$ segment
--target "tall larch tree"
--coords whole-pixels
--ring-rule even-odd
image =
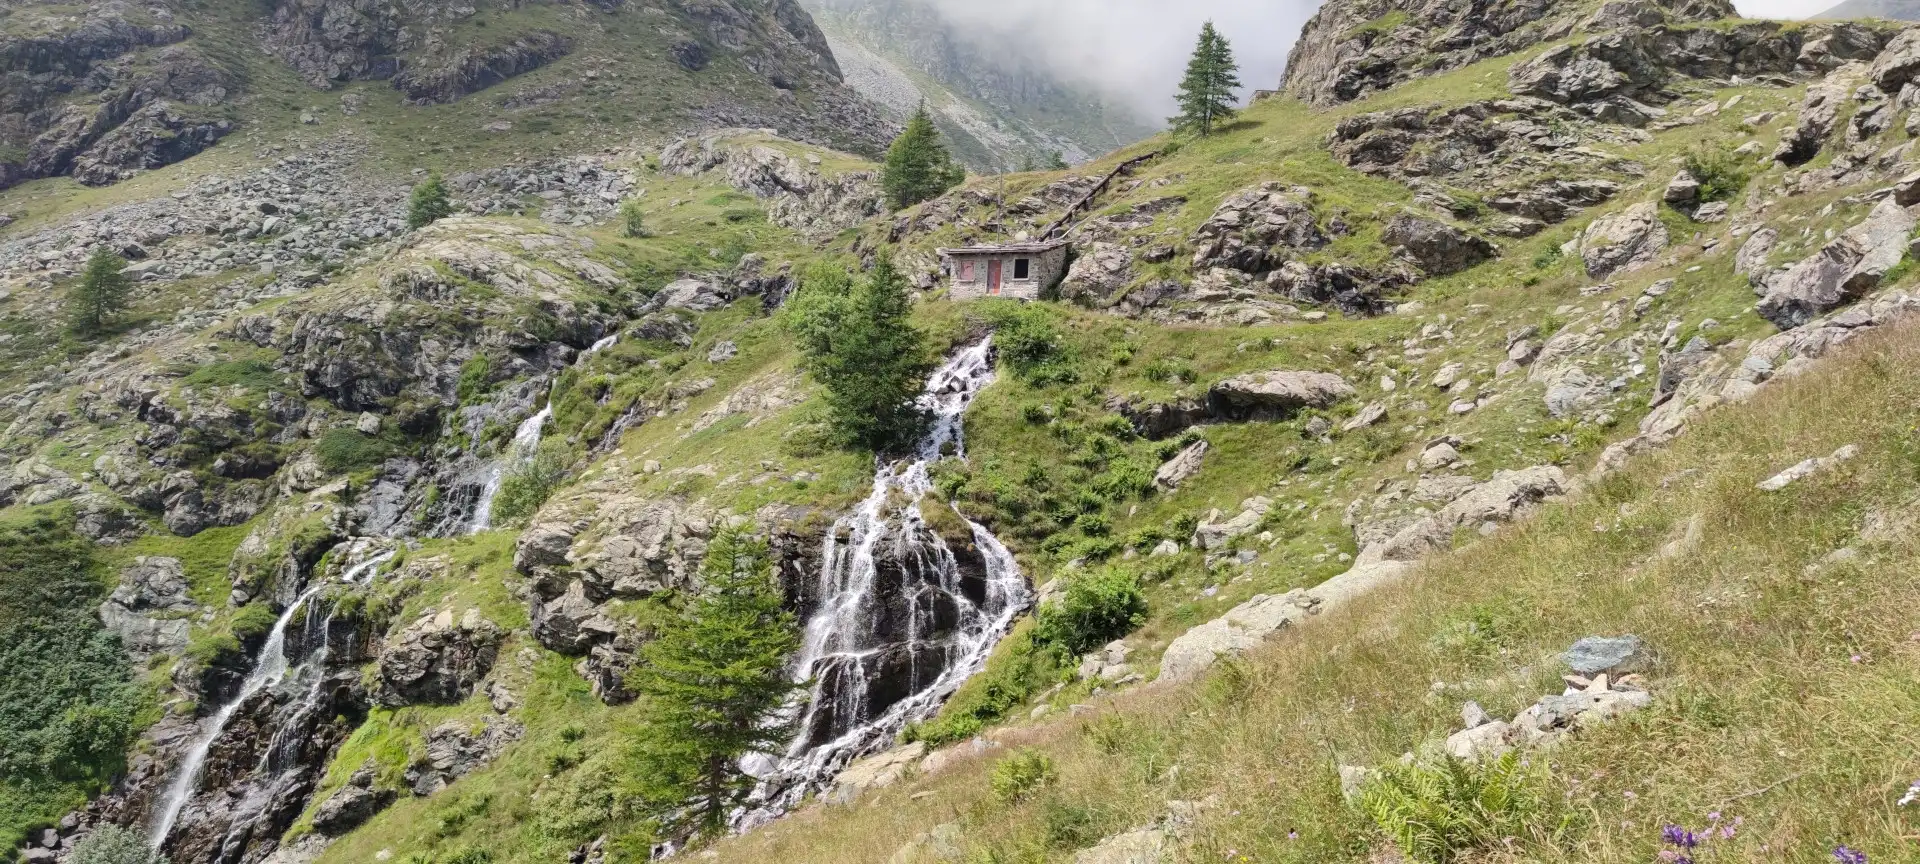
[[[941,195],[965,179],[965,170],[954,162],[928,112],[923,104],[909,120],[904,130],[889,148],[882,172],[882,187],[894,209],[906,208]]]
[[[1210,135],[1222,124],[1236,115],[1234,91],[1242,85],[1237,76],[1238,68],[1227,40],[1219,34],[1211,21],[1203,26],[1198,43],[1175,98],[1181,113],[1169,121],[1176,129],[1195,132],[1202,136]]]
[[[782,753],[795,732],[796,722],[782,713],[800,686],[789,677],[789,657],[799,646],[798,624],[784,608],[766,544],[733,527],[714,536],[700,572],[701,589],[654,641],[646,645],[628,682],[644,701],[646,735],[637,743],[639,797],[652,813],[661,835],[723,835],[730,812],[747,798],[757,781],[740,767],[741,758],[751,753]]]

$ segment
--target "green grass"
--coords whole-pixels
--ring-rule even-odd
[[[1393,838],[1341,797],[1337,765],[1387,766],[1455,730],[1460,701],[1473,698],[1503,718],[1559,687],[1554,655],[1582,635],[1630,632],[1649,640],[1660,660],[1649,676],[1655,707],[1585,733],[1534,761],[1524,786],[1540,807],[1495,808],[1502,819],[1474,835],[1494,840],[1491,860],[1622,862],[1651,860],[1662,824],[1704,825],[1711,810],[1743,826],[1720,853],[1730,860],[1821,861],[1842,843],[1880,859],[1904,860],[1914,818],[1893,805],[1917,770],[1904,719],[1920,709],[1910,609],[1920,592],[1906,575],[1920,556],[1910,527],[1920,516],[1919,332],[1911,328],[1869,338],[1811,375],[1776,385],[1751,403],[1710,413],[1670,449],[1648,455],[1570,505],[1551,507],[1529,523],[1428,565],[1406,586],[1331,615],[1190,686],[1118,698],[1089,716],[1035,728],[1016,739],[1053,761],[1056,779],[1031,797],[1011,804],[993,792],[991,761],[978,760],[871,795],[879,804],[813,811],[719,847],[719,861],[881,860],[936,822],[958,820],[966,854],[981,860],[1066,860],[1091,840],[1150,822],[1172,800],[1212,800],[1181,850],[1187,860],[1364,861]],[[1752,484],[1807,455],[1831,452],[1844,443],[1862,446],[1857,461],[1769,496]],[[1457,651],[1462,621],[1490,626],[1497,649]],[[1704,524],[1700,546],[1671,558],[1656,553],[1696,518]],[[1067,810],[1091,815],[1064,847],[1047,816]],[[1847,563],[1814,565],[1842,546],[1865,553]]]

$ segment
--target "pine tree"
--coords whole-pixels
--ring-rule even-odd
[[[1236,75],[1238,68],[1228,43],[1217,31],[1211,22],[1206,22],[1175,99],[1182,113],[1168,122],[1177,129],[1194,131],[1203,136],[1210,135],[1220,124],[1234,117],[1234,92],[1241,84]]]
[[[408,217],[408,226],[413,229],[419,229],[451,214],[452,210],[449,194],[439,173],[434,171],[420,184],[415,187],[411,195]]]
[[[1054,171],[1062,171],[1066,170],[1070,167],[1061,152],[1056,150],[1048,153],[1046,165],[1047,170]]]
[[[785,314],[813,376],[825,386],[830,419],[837,432],[850,443],[877,452],[897,452],[917,439],[927,415],[916,403],[930,369],[923,335],[909,323],[911,304],[906,281],[893,266],[889,251],[883,249],[871,274],[858,284],[844,271],[825,264],[811,268]]]
[[[99,247],[93,252],[86,265],[81,282],[74,287],[69,297],[69,310],[74,330],[85,335],[97,334],[106,327],[126,308],[130,286],[129,280],[122,272],[128,264],[124,259],[105,247]]]
[[[645,699],[646,733],[636,748],[638,797],[653,814],[663,834],[700,833],[710,836],[725,831],[727,814],[751,792],[755,781],[740,768],[740,759],[751,753],[780,753],[795,732],[795,722],[780,715],[799,686],[787,675],[789,656],[800,644],[794,616],[784,610],[765,542],[753,540],[737,529],[727,529],[712,539],[701,572],[702,590],[654,641],[645,646],[628,683]]]
[[[645,214],[638,200],[630,199],[621,205],[619,212],[621,218],[623,234],[629,238],[642,238],[647,236],[645,225]]]
[[[910,119],[904,130],[889,148],[882,171],[882,186],[894,209],[902,209],[938,196],[962,182],[965,177],[964,169],[954,163],[924,103]]]

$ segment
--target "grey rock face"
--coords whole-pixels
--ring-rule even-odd
[[[1134,258],[1132,250],[1118,243],[1095,242],[1076,258],[1059,287],[1060,299],[1092,305],[1105,305],[1134,279]]]
[[[1659,217],[1657,205],[1649,202],[1633,206],[1619,213],[1596,220],[1581,236],[1581,252],[1588,275],[1595,279],[1603,279],[1618,274],[1634,271],[1654,264],[1669,244],[1669,232]]]
[[[720,171],[730,185],[768,202],[768,219],[816,241],[826,240],[885,211],[885,199],[874,172],[859,171],[830,174],[768,145],[739,143],[729,140],[742,130],[730,130],[678,141],[661,151],[661,170],[688,176]]]
[[[1768,278],[1756,312],[1783,330],[1796,328],[1829,311],[1857,300],[1880,284],[1884,275],[1904,258],[1917,219],[1891,199],[1881,201],[1861,223],[1852,227],[1811,256]]]
[[[106,628],[121,637],[123,647],[139,662],[155,654],[177,654],[185,649],[189,640],[192,621],[190,616],[202,608],[189,596],[190,584],[179,559],[160,557],[140,557],[120,575],[120,583],[99,609],[99,617]]]
[[[373,789],[374,773],[371,769],[362,769],[353,774],[346,785],[322,802],[315,810],[311,823],[314,830],[324,835],[337,837],[357,828],[393,802],[395,795],[391,790]]]
[[[452,610],[443,610],[434,616],[422,618],[390,637],[379,655],[375,701],[390,707],[418,704],[456,704],[469,696],[492,667],[504,635],[498,627],[480,616],[477,609],[469,609],[456,625]]]
[[[1812,160],[1831,137],[1840,111],[1847,103],[1858,81],[1857,65],[1852,73],[1843,69],[1809,85],[1796,127],[1782,139],[1772,158],[1786,165],[1796,166]]]
[[[1618,637],[1589,637],[1579,640],[1564,654],[1562,658],[1576,674],[1588,677],[1603,674],[1616,677],[1646,670],[1649,658],[1646,647],[1640,638],[1629,635]]]
[[[1431,276],[1444,276],[1463,271],[1498,255],[1498,249],[1491,242],[1439,221],[1403,214],[1394,218],[1381,233],[1383,242],[1397,247],[1421,269]]]
[[[1214,385],[1208,393],[1214,415],[1234,418],[1259,417],[1285,418],[1303,409],[1327,407],[1354,396],[1354,388],[1338,375],[1329,373],[1294,371],[1271,371],[1238,375]]]
[[[1200,440],[1188,446],[1157,470],[1154,480],[1155,485],[1164,491],[1177,490],[1181,483],[1198,473],[1209,447],[1208,442]]]
[[[416,104],[445,104],[487,88],[513,77],[547,65],[567,55],[573,49],[573,41],[567,37],[547,30],[536,30],[516,35],[505,43],[485,48],[469,47],[439,61],[410,65],[393,77],[392,84]]]
[[[427,750],[425,756],[407,768],[404,776],[416,796],[431,795],[445,788],[463,776],[488,764],[508,746],[522,737],[525,728],[520,724],[504,717],[492,716],[481,721],[478,730],[474,729],[471,721],[456,720],[440,725],[426,734]]]
[[[1196,271],[1217,267],[1251,273],[1268,272],[1285,263],[1288,250],[1304,251],[1320,248],[1328,242],[1309,204],[1312,194],[1307,190],[1270,182],[1236,192],[1223,201],[1208,220],[1197,230],[1190,241],[1194,249],[1193,266]]]

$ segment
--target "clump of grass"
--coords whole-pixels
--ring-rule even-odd
[[[381,438],[366,435],[352,428],[335,428],[325,431],[315,446],[315,454],[322,468],[330,473],[339,474],[373,467],[391,455],[392,449]]]
[[[1449,864],[1477,851],[1497,849],[1516,837],[1552,841],[1566,824],[1542,763],[1523,761],[1515,750],[1497,759],[1472,764],[1449,756],[1435,760],[1404,765],[1389,762],[1359,793],[1360,808],[1406,857],[1421,864]]]
[[[1703,203],[1729,200],[1745,189],[1752,176],[1751,164],[1727,147],[1702,145],[1691,148],[1685,158],[1686,171],[1700,184],[1699,198]]]
[[[1031,750],[1021,750],[1005,758],[995,765],[990,778],[990,784],[994,794],[1002,801],[1010,803],[1020,801],[1053,781],[1058,774],[1052,759],[1043,753]]]

